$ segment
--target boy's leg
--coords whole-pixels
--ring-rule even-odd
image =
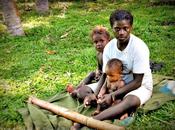
[[[93,92],[91,88],[86,85],[85,85],[80,88],[79,89],[77,93],[77,98],[83,101],[84,100],[86,96],[93,94]]]
[[[97,108],[92,114],[92,116],[94,116],[100,113],[101,109],[99,104],[98,103]]]

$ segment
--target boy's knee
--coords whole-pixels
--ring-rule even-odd
[[[95,94],[91,93],[93,94],[89,94],[89,95],[85,97],[84,101],[84,105],[87,106],[91,105],[92,106],[96,106],[96,99],[97,101]]]
[[[92,79],[93,78],[97,75],[96,74],[93,70],[93,72],[90,72],[89,75]]]
[[[89,87],[85,85],[86,86],[82,86],[82,87],[78,89],[77,94],[77,98],[81,100],[84,100],[85,97],[93,93],[93,91],[92,91],[90,87],[89,89]]]
[[[140,105],[140,100],[137,96],[133,95],[128,95],[122,100],[125,101],[127,103],[130,108],[135,107],[139,107]]]

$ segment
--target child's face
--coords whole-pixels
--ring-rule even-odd
[[[106,37],[107,36],[105,36],[102,34],[94,34],[92,38],[94,44],[97,51],[102,52],[103,52],[104,48],[109,41]]]
[[[112,28],[115,36],[121,44],[122,43],[123,43],[127,41],[128,40],[129,40],[131,29],[132,31],[132,24],[131,26],[128,20],[122,20],[120,21],[115,21]]]
[[[110,68],[110,70],[107,66],[106,68],[106,72],[107,78],[108,79],[110,83],[118,81],[121,77],[121,71],[122,70],[118,69],[118,67],[114,68]]]

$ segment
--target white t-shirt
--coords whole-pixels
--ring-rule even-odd
[[[144,76],[142,82],[142,86],[152,91],[153,86],[152,83],[152,76],[150,67],[149,62],[149,50],[146,44],[140,39],[132,34],[130,34],[130,39],[128,44],[126,48],[122,51],[117,48],[117,39],[115,38],[113,39],[105,46],[103,54],[103,72],[105,71],[105,67],[109,59],[116,58],[122,61],[124,67],[123,76],[123,80],[127,83],[133,80],[133,73],[140,74],[140,73],[144,73]]]

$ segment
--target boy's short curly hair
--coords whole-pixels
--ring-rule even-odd
[[[97,34],[105,36],[109,41],[110,39],[110,33],[109,33],[107,28],[101,25],[97,25],[92,31],[90,36],[91,36],[92,39],[94,35]]]
[[[133,23],[133,16],[129,11],[125,10],[116,10],[112,12],[109,19],[111,27],[112,27],[115,21],[126,20],[128,20],[131,26]]]

